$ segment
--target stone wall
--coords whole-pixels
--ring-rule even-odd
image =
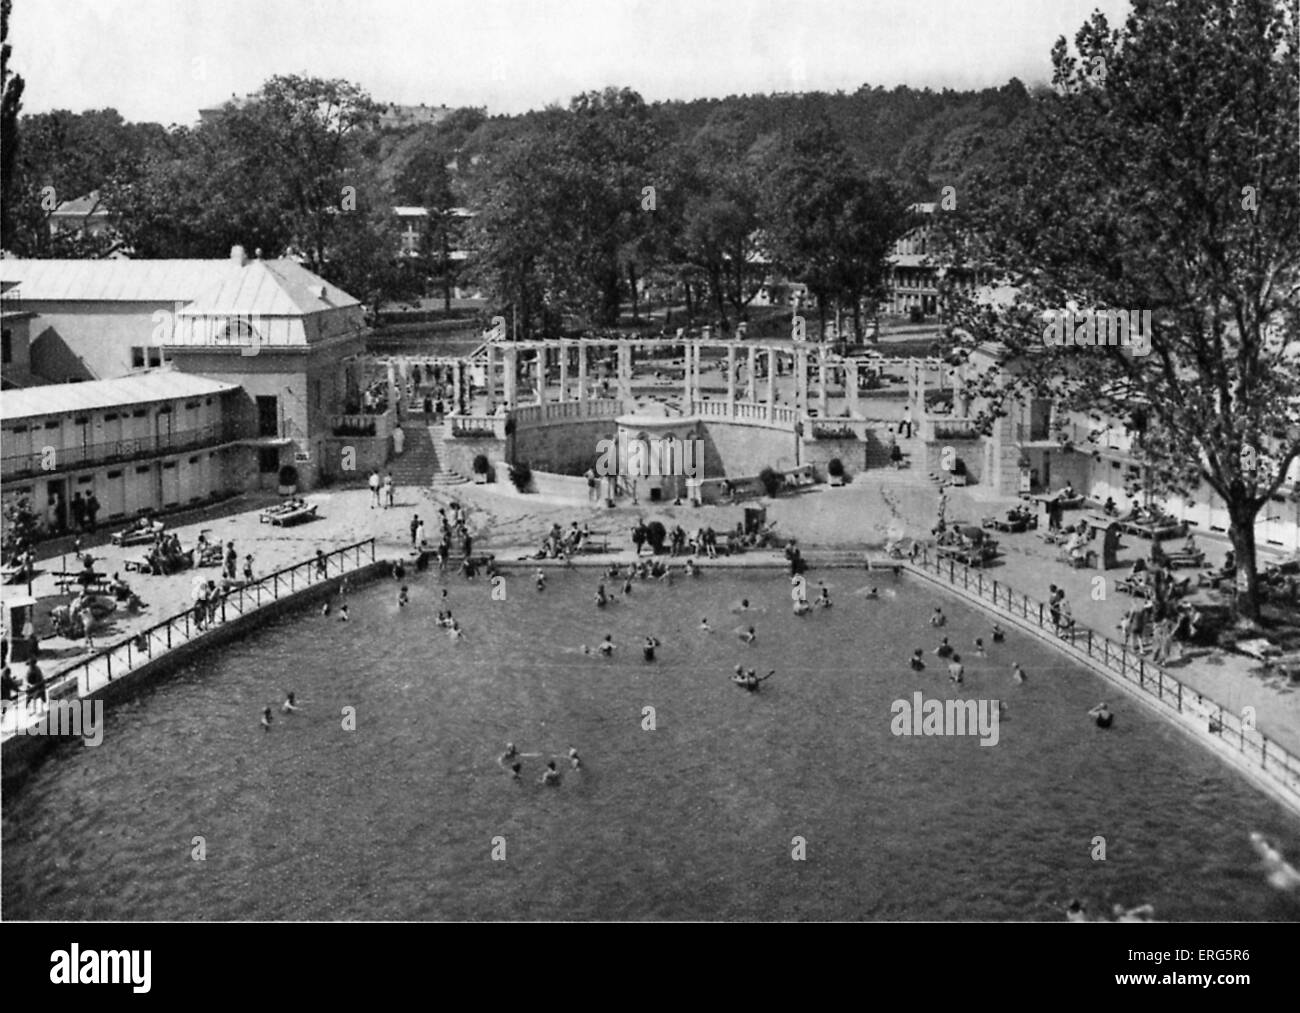
[[[442,441],[439,453],[440,465],[444,471],[453,471],[467,478],[472,478],[474,458],[480,453],[487,456],[490,464],[490,475],[495,475],[496,481],[508,481],[509,477],[505,465],[507,453],[507,440],[490,436],[447,437]],[[523,455],[517,453],[517,459],[521,461],[529,460]]]
[[[615,438],[617,429],[613,418],[589,420],[564,420],[553,423],[521,426],[516,433],[516,460],[529,463],[532,468],[557,474],[580,475],[594,466],[599,455],[600,440]]]

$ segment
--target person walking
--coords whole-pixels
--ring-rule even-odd
[[[96,532],[97,520],[97,516],[101,506],[93,491],[89,495],[86,501],[85,512],[88,531],[92,533]]]
[[[394,506],[395,488],[393,478],[390,472],[385,475],[384,484],[385,510]]]
[[[418,514],[414,514],[409,524],[409,529],[411,541],[411,546],[413,550],[418,548],[417,534],[422,527],[422,523]]]
[[[371,501],[370,506],[372,509],[380,504],[380,477],[377,471],[372,471],[369,477],[369,486],[371,493]]]
[[[223,573],[223,577],[234,580],[237,577],[238,555],[233,541],[228,541],[225,554]]]

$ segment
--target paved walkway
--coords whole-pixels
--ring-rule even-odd
[[[426,489],[402,486],[393,509],[372,509],[368,490],[326,490],[306,495],[319,506],[320,519],[288,530],[259,523],[257,510],[278,498],[264,495],[241,498],[244,511],[216,517],[207,514],[176,527],[183,545],[190,546],[203,528],[215,539],[234,541],[239,555],[254,554],[256,574],[261,575],[313,556],[317,548],[329,549],[375,536],[377,557],[402,554],[410,548],[408,525],[414,512],[425,518],[430,537],[435,537],[437,508],[456,498],[466,506],[476,551],[494,552],[500,562],[512,562],[534,551],[554,522],[566,528],[572,520],[610,533],[611,549],[623,560],[631,557],[630,530],[638,518],[725,531],[742,521],[744,504],[695,508],[658,504],[625,505],[610,509],[582,499],[519,493],[506,483]],[[892,523],[911,536],[926,537],[936,515],[938,492],[927,479],[906,471],[879,470],[860,475],[844,488],[822,487],[762,502],[779,535],[796,537],[807,553],[829,550],[859,554],[883,544]],[[1300,692],[1244,656],[1212,648],[1168,667],[1172,676],[1238,714],[1247,705],[1255,707],[1260,731],[1300,756]],[[1051,582],[1065,589],[1077,621],[1118,640],[1116,627],[1130,599],[1114,590],[1114,580],[1127,570],[1105,573],[1105,600],[1091,598],[1093,571],[1072,569],[1056,560],[1056,550],[1031,533],[998,536],[1005,554],[988,576],[1042,601]],[[111,644],[188,606],[193,570],[166,577],[131,575],[130,582],[150,606],[138,616],[122,616],[99,633],[99,643]],[[977,487],[949,490],[948,519],[972,523],[1015,502],[991,498]],[[53,637],[41,643],[47,677],[85,654],[79,643]],[[112,573],[140,552],[104,546],[92,548],[97,568]],[[53,575],[59,557],[33,583],[37,596],[54,594]],[[1221,564],[1227,543],[1202,537],[1210,565]],[[1129,541],[1119,555],[1124,562],[1147,549],[1146,543]],[[754,553],[744,562],[781,561],[777,553]]]

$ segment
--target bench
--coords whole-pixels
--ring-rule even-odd
[[[578,551],[582,552],[603,553],[609,553],[609,531],[590,531],[583,538],[579,547]]]

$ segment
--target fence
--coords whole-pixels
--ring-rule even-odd
[[[51,699],[73,696],[87,696],[174,648],[188,643],[206,631],[313,584],[354,571],[375,561],[375,541],[371,538],[289,566],[222,594],[216,605],[214,617],[201,626],[197,621],[193,607],[171,616],[112,647],[104,649],[78,662],[49,681],[46,688]],[[0,732],[0,739],[7,739],[16,734],[28,713],[22,704],[7,711]],[[323,558],[324,574],[320,573]]]
[[[239,437],[238,429],[221,423],[196,428],[166,432],[112,441],[104,441],[74,446],[55,446],[51,458],[47,461],[43,450],[14,454],[0,459],[0,474],[6,479],[24,477],[50,471],[99,466],[146,457],[216,446]]]
[[[1236,714],[1178,681],[1139,654],[1091,629],[1072,622],[1068,637],[1061,637],[1063,647],[1102,665],[1110,672],[1147,695],[1160,706],[1205,722],[1201,730],[1213,733],[1295,799],[1300,799],[1300,760]],[[1044,629],[1055,629],[1049,606],[987,578],[983,570],[973,569],[950,558],[931,558],[929,547],[925,547],[916,562],[925,570],[1003,609],[1007,614]]]

